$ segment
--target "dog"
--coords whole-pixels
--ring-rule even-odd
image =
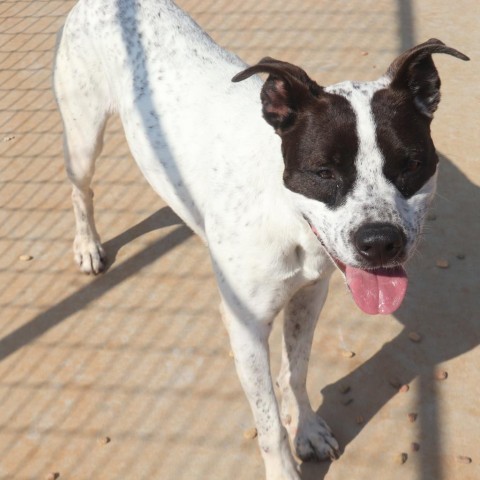
[[[372,82],[345,82],[326,87],[319,86],[301,67],[267,57],[252,67],[216,44],[190,17],[169,0],[80,0],[69,14],[59,36],[54,71],[54,91],[63,121],[66,171],[74,189],[72,195],[76,224],[73,256],[83,272],[97,274],[104,269],[105,255],[94,222],[91,183],[108,116],[119,113],[132,155],[151,186],[207,245],[220,292],[222,317],[228,332],[236,368],[255,420],[267,480],[300,480],[288,438],[301,461],[338,458],[339,446],[326,422],[312,410],[305,387],[308,362],[314,329],[327,294],[329,279],[335,268],[339,268],[358,307],[369,314],[390,314],[400,306],[408,285],[404,266],[416,248],[424,217],[435,190],[438,158],[430,134],[430,123],[440,100],[440,80],[431,56],[442,52],[467,61],[468,57],[434,38],[413,48],[396,58],[382,77]],[[278,379],[282,400],[278,406],[270,373],[268,339],[274,319],[283,308],[285,312],[281,370]],[[256,74],[268,74],[265,82]]]

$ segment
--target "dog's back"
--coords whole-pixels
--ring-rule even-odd
[[[55,91],[69,137],[68,142],[82,141],[87,157],[96,156],[100,150],[104,124],[111,113],[119,113],[132,154],[151,185],[198,235],[204,236],[204,221],[206,205],[212,198],[219,201],[226,182],[242,177],[242,184],[251,185],[259,178],[265,179],[269,171],[262,171],[258,151],[269,152],[278,151],[278,140],[259,115],[261,107],[259,96],[261,85],[258,81],[235,85],[230,82],[231,77],[246,66],[239,58],[221,48],[189,17],[170,1],[142,0],[137,2],[106,0],[80,0],[68,16],[58,48],[55,72]],[[282,166],[281,155],[272,153],[271,161],[262,154],[261,162],[269,169]],[[81,132],[77,133],[76,120],[81,117]],[[217,176],[223,180],[216,193]],[[257,131],[254,141],[248,136]],[[75,176],[74,166],[67,169]]]

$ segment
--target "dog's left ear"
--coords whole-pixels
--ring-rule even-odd
[[[233,77],[231,81],[236,82],[244,80],[257,73],[268,73],[269,75],[261,90],[262,109],[265,120],[279,133],[285,130],[293,124],[301,108],[314,97],[318,97],[323,93],[323,88],[310,78],[305,71],[299,67],[289,63],[265,57],[259,63],[244,70]]]
[[[440,86],[441,82],[436,68],[433,62],[431,55],[435,53],[443,53],[448,54],[463,60],[468,61],[468,57],[460,52],[446,45],[438,39],[433,38],[408,50],[401,55],[392,63],[387,71],[386,76],[391,79],[390,88],[407,91],[412,95],[416,106],[420,112],[430,118],[432,118],[440,100]]]

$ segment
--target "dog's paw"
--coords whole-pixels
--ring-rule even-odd
[[[83,273],[96,275],[102,272],[105,268],[105,253],[99,240],[88,239],[76,237],[74,243],[74,257],[75,261]]]
[[[293,440],[294,445],[297,456],[303,461],[315,461],[328,459],[335,460],[339,457],[339,446],[330,429],[326,422],[318,415],[313,412],[298,427]]]

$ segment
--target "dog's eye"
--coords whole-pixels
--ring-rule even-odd
[[[322,168],[318,170],[317,170],[314,172],[313,173],[318,177],[322,179],[335,179],[335,174],[332,169],[326,168]]]
[[[411,158],[409,158],[406,163],[405,173],[411,173],[417,171],[421,165],[422,164],[420,160]]]

